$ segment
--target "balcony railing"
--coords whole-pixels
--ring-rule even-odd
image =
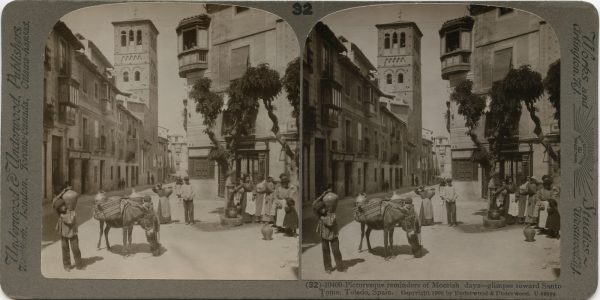
[[[68,125],[75,125],[75,117],[79,102],[79,95],[78,84],[75,80],[68,78],[61,78],[59,82],[59,120],[64,123]]]
[[[186,73],[194,71],[206,70],[208,66],[207,59],[208,50],[201,48],[193,48],[180,53],[178,56],[179,62],[179,76],[184,77]]]

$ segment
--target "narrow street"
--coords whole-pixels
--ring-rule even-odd
[[[44,224],[50,224],[51,230],[44,231],[42,255],[42,274],[47,278],[123,279],[217,279],[260,280],[275,279],[292,280],[298,278],[298,238],[287,237],[279,233],[274,233],[273,240],[265,241],[262,237],[260,224],[248,224],[231,228],[221,226],[219,216],[223,209],[223,200],[218,198],[208,199],[201,199],[197,196],[194,202],[196,225],[184,225],[183,220],[183,205],[173,193],[170,200],[173,223],[161,225],[160,240],[163,248],[160,256],[154,257],[151,253],[143,231],[138,225],[134,227],[132,245],[134,254],[127,257],[122,255],[122,229],[112,228],[109,235],[112,250],[108,251],[103,238],[100,250],[96,248],[99,235],[99,222],[92,218],[79,219],[79,244],[86,269],[67,272],[63,269],[60,242],[53,226],[56,222],[56,215],[50,214]],[[91,216],[92,195],[85,195],[80,198],[77,209],[78,216]],[[137,191],[144,195],[151,195],[156,209],[158,198],[150,189]]]
[[[433,199],[435,225],[424,226],[422,230],[422,243],[424,247],[424,256],[420,258],[413,258],[404,230],[396,228],[394,235],[394,259],[385,262],[383,255],[383,231],[371,231],[372,254],[367,251],[366,241],[363,241],[363,252],[358,252],[360,237],[360,224],[352,219],[353,198],[342,199],[339,204],[337,214],[340,224],[340,249],[344,262],[348,268],[346,272],[334,272],[330,274],[324,272],[322,253],[318,233],[305,232],[303,236],[310,236],[310,240],[303,242],[302,279],[362,280],[489,280],[555,280],[560,272],[560,240],[550,239],[543,235],[536,235],[535,242],[525,242],[521,225],[511,225],[495,230],[483,228],[482,217],[486,212],[487,202],[465,192],[472,189],[461,188],[458,182],[456,191],[462,196],[457,203],[457,218],[460,224],[456,227],[448,227],[446,223],[445,207],[437,194]],[[304,210],[303,229],[315,231],[314,219],[309,207]],[[420,198],[413,191],[402,195],[413,198],[417,212],[421,204]]]

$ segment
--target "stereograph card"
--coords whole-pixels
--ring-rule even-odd
[[[572,1],[477,2],[215,1],[18,1],[7,4],[2,15],[2,181],[1,264],[3,292],[10,298],[148,298],[581,299],[594,297],[598,281],[597,152],[598,12],[591,3]]]

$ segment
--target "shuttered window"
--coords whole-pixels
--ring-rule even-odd
[[[512,48],[508,48],[494,52],[494,59],[492,79],[494,83],[495,82],[503,79],[509,71],[512,65]]]
[[[246,71],[249,64],[249,46],[244,46],[236,49],[232,49],[231,55],[230,74],[230,80],[238,79],[243,76]]]

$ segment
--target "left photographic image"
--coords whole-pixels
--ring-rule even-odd
[[[300,80],[299,45],[295,32],[283,19],[266,11],[242,6],[181,3],[127,3],[93,6],[71,12],[57,21],[47,38],[44,63],[43,204],[41,263],[42,275],[49,278],[98,279],[193,279],[238,280],[293,280],[299,278],[299,154],[298,121]]]

